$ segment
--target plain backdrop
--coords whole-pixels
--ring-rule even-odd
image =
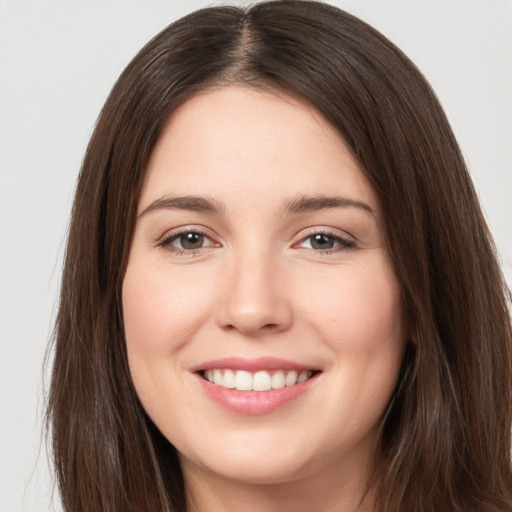
[[[66,231],[75,182],[86,145],[100,109],[115,79],[141,46],[167,24],[194,9],[218,3],[201,0],[0,0],[0,512],[61,510],[57,499],[51,504],[52,485],[41,430],[44,402],[43,360],[55,313]],[[440,98],[464,152],[500,253],[509,284],[512,280],[512,2],[508,0],[342,0],[330,2],[353,13],[379,29],[408,54],[429,79]]]

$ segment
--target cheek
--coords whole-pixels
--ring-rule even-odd
[[[195,286],[196,283],[187,278],[186,272],[172,276],[166,268],[160,268],[137,272],[135,263],[132,267],[128,266],[123,285],[123,310],[127,344],[129,352],[135,350],[139,353],[145,353],[149,356],[153,353],[169,353],[178,348],[187,341],[201,323],[211,301],[205,288]]]
[[[383,257],[378,254],[364,265],[348,267],[344,269],[336,269],[321,280],[317,280],[314,287],[309,287],[309,294],[303,293],[307,300],[302,314],[323,330],[326,338],[336,347],[359,351],[377,349],[387,343],[397,346],[404,337],[404,322],[399,288],[395,277]]]
[[[138,396],[146,412],[160,425],[171,425],[176,422],[171,412],[177,408],[183,412],[188,410],[189,404],[178,394],[168,391],[177,388],[180,383],[178,377],[183,366],[182,357],[183,349],[204,322],[208,307],[208,293],[198,288],[183,272],[171,274],[165,265],[157,265],[142,259],[137,259],[137,254],[134,250],[124,279],[122,292],[123,312],[128,360],[131,376]]]
[[[170,275],[169,269],[162,266],[137,265],[137,259],[129,263],[123,284],[122,299],[128,361],[133,382],[138,395],[146,411],[154,418],[171,413],[160,405],[168,403],[169,397],[161,381],[163,374],[171,387],[176,385],[176,378],[182,365],[180,356],[182,349],[202,324],[206,309],[205,294],[185,278]],[[162,423],[171,422],[172,418],[163,418]]]
[[[384,410],[396,385],[407,337],[404,321],[399,288],[396,279],[384,261],[376,260],[373,264],[354,271],[339,273],[326,280],[324,286],[316,286],[316,293],[308,298],[311,305],[309,317],[310,326],[328,347],[331,353],[332,375],[336,376],[333,385],[338,387],[337,392],[333,389],[333,395],[341,397],[338,401],[332,403],[327,414],[338,415],[340,410],[351,411],[351,422],[363,421],[367,427],[376,422]]]
[[[384,276],[379,280],[366,278],[357,283],[356,287],[339,299],[344,318],[348,319],[343,328],[346,333],[347,339],[359,340],[359,348],[363,353],[368,350],[368,355],[382,353],[386,355],[387,350],[400,345],[403,337],[403,320],[399,292],[397,287],[393,281]]]

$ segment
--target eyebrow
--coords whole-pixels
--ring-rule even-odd
[[[216,215],[220,215],[224,214],[225,210],[224,206],[219,202],[212,198],[195,196],[184,196],[180,197],[170,196],[165,196],[154,201],[139,214],[139,218],[153,211],[161,209],[173,209],[191,211]]]
[[[333,208],[348,207],[352,207],[357,208],[371,215],[376,215],[375,211],[367,204],[361,201],[341,196],[303,196],[292,198],[284,204],[283,211],[288,214],[297,214]],[[165,196],[154,201],[137,216],[140,218],[155,210],[166,209],[173,209],[191,211],[215,215],[223,215],[226,209],[222,203],[212,198],[205,196]]]
[[[354,207],[374,216],[377,214],[369,205],[364,202],[341,196],[321,196],[302,196],[292,199],[285,204],[284,209],[285,213],[303,213],[333,208],[348,207]]]

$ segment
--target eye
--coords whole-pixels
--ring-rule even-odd
[[[319,252],[328,253],[338,251],[347,250],[355,247],[355,243],[340,236],[332,234],[319,232],[320,233],[314,233],[302,239],[298,245],[301,247]]]
[[[181,254],[192,253],[204,248],[210,247],[214,245],[214,242],[205,234],[196,230],[185,230],[171,235],[165,238],[159,245],[165,249],[180,255]]]

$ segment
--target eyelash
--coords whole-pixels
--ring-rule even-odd
[[[172,234],[166,237],[156,245],[178,256],[187,256],[191,257],[197,255],[198,252],[205,248],[212,247],[216,245],[208,234],[200,229],[186,229]],[[356,248],[355,242],[351,241],[336,234],[325,231],[318,230],[312,232],[300,240],[294,247],[298,246],[308,240],[310,240],[315,236],[324,236],[339,244],[337,247],[323,250],[319,249],[315,249],[311,247],[306,249],[316,255],[327,255],[338,252],[347,251]],[[173,246],[172,243],[181,237],[189,234],[193,234],[203,236],[211,242],[209,246],[192,249],[183,249]]]
[[[332,240],[339,245],[333,248],[321,250],[322,249],[305,248],[316,255],[320,254],[320,255],[324,256],[339,252],[348,251],[356,248],[356,243],[341,236],[328,231],[329,230],[316,230],[311,232],[304,237],[299,241],[297,245],[301,244],[308,240],[310,240],[315,236],[323,236],[328,238]]]
[[[178,256],[195,256],[198,252],[206,247],[202,247],[194,249],[183,249],[173,246],[172,243],[177,240],[182,236],[190,234],[194,234],[202,236],[206,239],[210,240],[211,244],[208,247],[217,245],[212,240],[210,236],[204,231],[195,227],[194,229],[185,229],[181,231],[172,234],[166,237],[160,242],[159,241],[158,246]]]

